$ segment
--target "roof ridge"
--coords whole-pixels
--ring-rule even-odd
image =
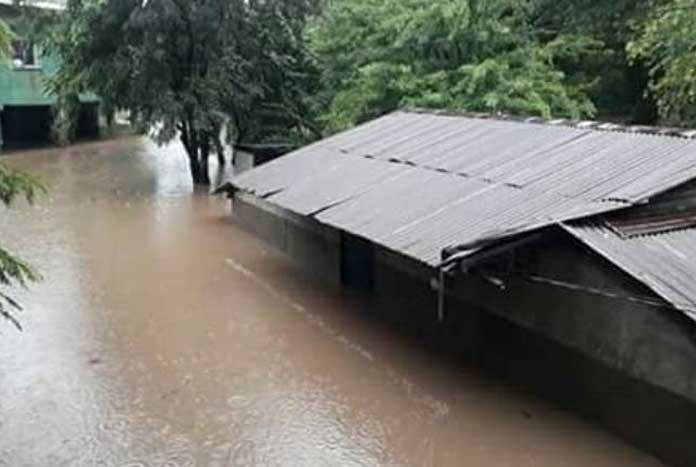
[[[439,116],[465,117],[486,120],[509,121],[521,123],[568,127],[579,129],[621,133],[625,133],[677,138],[691,140],[696,139],[696,129],[692,128],[669,127],[665,126],[632,125],[613,122],[590,120],[577,120],[562,118],[546,118],[535,116],[521,116],[501,112],[497,113],[477,112],[463,110],[443,109],[433,109],[414,107],[405,107],[398,110],[406,113],[427,114]]]

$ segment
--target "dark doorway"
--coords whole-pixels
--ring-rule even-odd
[[[88,103],[84,104],[81,104],[80,108],[77,132],[77,139],[91,139],[99,137],[100,133],[99,122],[99,104],[95,103]]]
[[[357,289],[364,292],[372,293],[374,288],[374,271],[375,259],[374,245],[370,242],[361,238],[350,235],[346,233],[342,233],[341,240],[341,278],[343,285],[350,288]]]
[[[0,114],[0,122],[5,148],[21,148],[41,146],[53,143],[54,139],[52,132],[54,113],[53,108],[49,106],[6,106]],[[97,102],[88,104],[81,104],[79,112],[76,137],[80,140],[97,138],[100,132],[99,121],[99,106]]]
[[[47,106],[6,106],[0,116],[0,120],[2,125],[2,133],[5,145],[11,147],[20,147],[38,144],[45,144],[51,142],[51,131],[53,116],[51,107]]]

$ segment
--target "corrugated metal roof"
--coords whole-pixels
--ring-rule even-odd
[[[622,238],[602,222],[586,222],[578,225],[563,225],[567,231],[597,252],[611,261],[618,267],[645,284],[660,296],[691,318],[696,320],[696,263],[696,230],[692,229],[655,235],[627,238]]]
[[[559,222],[586,217],[630,206],[696,177],[696,140],[660,135],[587,129],[589,125],[567,126],[417,112],[399,111],[319,142],[234,178],[231,183],[234,187],[260,196],[277,205],[303,215],[312,215],[319,221],[363,237],[431,265],[438,264],[444,249],[489,238],[528,231]]]

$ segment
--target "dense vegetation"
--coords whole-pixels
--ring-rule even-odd
[[[25,285],[30,281],[38,280],[38,275],[26,264],[6,250],[0,244],[0,317],[7,319],[17,327],[21,329],[19,322],[12,312],[21,310],[21,305],[7,293],[6,289],[15,285]],[[36,192],[42,190],[41,186],[27,175],[9,168],[0,163],[0,205],[7,207],[18,197],[23,197],[32,202]],[[6,24],[0,21],[0,59],[7,59],[12,36]]]
[[[209,183],[208,158],[214,152],[224,164],[224,142],[307,142],[406,105],[575,118],[597,118],[644,124],[665,122],[676,125],[696,124],[696,0],[137,0],[68,0],[66,13],[57,17],[32,8],[33,15],[19,17],[25,35],[44,38],[44,48],[63,59],[61,69],[47,84],[59,99],[56,128],[68,141],[74,133],[79,93],[90,90],[99,94],[107,117],[124,108],[161,143],[179,138],[188,152],[194,182]],[[6,206],[19,196],[31,200],[40,188],[31,178],[0,165],[0,204]],[[28,266],[0,247],[0,287],[23,284],[38,277]],[[0,314],[19,326],[11,311],[20,306],[0,288]],[[0,20],[0,54],[6,54],[13,34]]]
[[[71,122],[76,107],[78,93],[88,89],[101,96],[107,113],[125,108],[162,143],[179,137],[189,156],[192,177],[196,183],[208,184],[208,157],[214,150],[221,157],[224,150],[220,137],[223,126],[235,139],[258,139],[267,135],[260,134],[260,121],[265,122],[264,131],[271,133],[282,130],[287,133],[318,134],[307,119],[304,96],[299,93],[311,79],[311,66],[302,37],[306,18],[314,11],[311,0],[114,0],[69,0],[64,22],[47,42],[51,50],[62,58],[62,68],[48,85],[59,96],[64,118]]]
[[[650,77],[650,90],[657,99],[657,104],[664,118],[676,124],[693,124],[696,120],[696,57],[694,53],[696,48],[696,0],[673,0],[653,9],[639,29],[639,34],[628,46],[630,57],[634,60],[648,64]]]
[[[128,109],[163,142],[179,137],[189,153],[194,181],[206,183],[208,153],[223,152],[219,129],[226,127],[231,139],[257,143],[273,140],[307,141],[348,127],[405,105],[574,118],[597,118],[647,124],[663,119],[676,124],[688,124],[695,118],[696,86],[693,49],[696,44],[696,0],[147,0],[69,0],[64,22],[49,42],[63,60],[62,70],[51,82],[51,89],[60,96],[65,116],[69,117],[78,92],[89,89],[102,95],[107,110]]]
[[[0,19],[0,56],[6,57],[10,47],[12,35],[8,25]]]
[[[587,83],[571,79],[557,64],[584,53],[591,44],[559,35],[543,42],[538,39],[525,4],[506,0],[473,1],[449,0],[354,0],[330,3],[309,32],[310,43],[319,61],[328,105],[323,117],[331,129],[341,129],[403,105],[442,108],[461,108],[479,111],[504,111],[548,117],[553,115],[576,118],[593,114],[596,109],[584,91]]]

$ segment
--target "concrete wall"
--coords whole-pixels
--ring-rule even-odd
[[[237,173],[242,173],[249,170],[254,167],[256,163],[254,155],[250,152],[237,149],[234,149],[235,153],[235,169]]]
[[[505,290],[478,279],[460,279],[456,284],[454,293],[462,299],[487,306],[490,311],[514,323],[539,333],[604,363],[628,375],[668,390],[696,402],[696,324],[669,306],[641,284],[614,267],[601,257],[586,250],[574,240],[563,236],[553,239],[529,248],[524,253],[523,263],[513,266],[522,275],[543,277],[600,290],[620,297],[611,297],[588,290],[570,290],[564,287],[535,283],[526,278],[506,278]],[[642,302],[636,302],[628,297],[640,298]]]
[[[594,420],[636,445],[675,465],[696,465],[696,445],[689,434],[696,433],[696,324],[673,309],[636,303],[622,298],[609,298],[592,293],[533,283],[526,279],[497,274],[504,283],[494,284],[482,278],[485,269],[471,276],[461,276],[449,281],[444,323],[437,325],[437,297],[427,283],[434,273],[412,261],[386,251],[380,251],[376,272],[376,296],[380,303],[379,312],[396,325],[427,338],[503,377],[522,384],[547,397]],[[565,237],[557,237],[528,249],[522,254],[512,254],[505,260],[520,274],[542,276],[601,289],[622,295],[656,298],[649,290],[573,240]]]
[[[280,157],[290,151],[292,147],[288,145],[276,144],[260,144],[256,145],[233,145],[232,149],[234,155],[235,169],[236,173],[242,173],[255,167],[262,165]]]
[[[303,266],[309,274],[336,285],[340,284],[340,233],[311,220],[299,217],[279,209],[262,200],[243,194],[237,194],[233,197],[232,204],[234,218],[244,227],[276,248],[283,252]]]
[[[393,252],[375,247],[373,312],[398,328],[469,360],[503,377],[526,385],[535,391],[587,416],[640,447],[675,465],[696,465],[696,445],[689,434],[696,433],[696,325],[675,310],[532,282],[518,274],[543,276],[627,295],[656,298],[650,291],[569,237],[560,234],[507,256],[504,260],[468,276],[461,275],[448,281],[444,323],[437,322],[437,295],[428,282],[436,275],[430,268]],[[234,214],[238,221],[286,253],[315,275],[334,284],[340,282],[341,253],[341,233],[310,220],[291,215],[265,203],[241,194],[235,201]],[[503,281],[494,284],[485,279],[486,274],[498,276]]]

